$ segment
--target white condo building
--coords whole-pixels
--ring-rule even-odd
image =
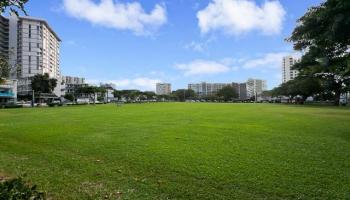
[[[250,98],[260,94],[267,89],[267,83],[265,80],[255,79],[248,79],[247,82],[243,83],[234,83],[236,82],[228,83],[209,83],[205,82],[199,83],[192,83],[188,84],[188,89],[192,89],[198,96],[208,96],[216,94],[219,91],[226,86],[231,86],[235,89],[239,96],[240,101],[241,100],[246,100]]]
[[[248,98],[255,97],[261,94],[262,94],[262,92],[267,90],[267,81],[265,80],[255,79],[251,79],[251,78],[247,80],[246,84],[247,96]]]
[[[188,84],[188,89],[190,89],[194,91],[197,95],[202,96],[206,96],[215,94],[224,87],[229,85],[233,85],[230,83],[212,83],[202,82],[200,83],[192,83]]]
[[[293,65],[298,62],[298,59],[297,59],[292,56],[285,56],[287,57],[283,57],[282,64],[282,83],[289,82],[287,81],[294,80],[298,75],[300,73],[296,70],[292,70]]]
[[[30,83],[32,82],[30,78],[38,74],[43,74],[48,73],[50,77],[58,80],[57,84],[60,85],[61,80],[60,59],[60,44],[61,40],[45,20],[31,17],[19,17],[12,13],[8,19],[9,23],[9,62],[11,66],[10,79],[18,79],[18,93],[26,93],[31,91]],[[60,96],[60,93],[55,95]]]
[[[232,83],[212,83],[202,82],[200,83],[192,83],[188,84],[188,89],[190,89],[194,91],[197,95],[202,96],[214,95],[215,94],[220,90],[226,86],[232,86]]]
[[[171,94],[171,84],[169,83],[157,83],[156,86],[156,94],[159,95],[167,95]]]

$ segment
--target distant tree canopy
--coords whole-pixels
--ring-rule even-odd
[[[106,92],[106,88],[102,87],[94,86],[82,86],[78,88],[77,88],[75,92],[77,96],[78,95],[83,95],[81,94],[88,95],[92,100],[93,98],[95,104],[96,100],[96,94],[102,94],[102,97]]]
[[[57,85],[57,79],[51,78],[50,79],[49,74],[45,73],[44,75],[39,74],[34,76],[32,79],[31,84],[32,90],[33,90],[37,93],[52,93],[54,89]]]
[[[92,86],[84,86],[77,88],[76,92],[80,94],[95,95],[93,94],[100,93],[105,93],[106,91],[106,89],[102,87]]]
[[[298,20],[298,25],[294,30],[291,37],[287,39],[289,41],[293,43],[295,51],[296,50],[305,52],[301,59],[302,60],[293,67],[300,71],[300,76],[311,76],[319,78],[323,82],[324,90],[334,92],[335,100],[334,98],[335,104],[339,104],[341,94],[349,91],[350,79],[350,58],[349,54],[350,38],[350,0],[327,0],[320,5],[309,9],[305,15]]]
[[[291,98],[292,99],[298,96],[301,98],[301,102],[304,102],[308,97],[322,94],[323,88],[321,83],[322,83],[319,78],[311,77],[299,77],[294,80],[289,81],[276,88],[275,88],[271,91],[271,95],[274,96],[287,96]]]
[[[8,58],[2,55],[0,55],[0,84],[4,83],[5,81],[9,76],[10,71],[10,67],[8,63]]]
[[[138,101],[151,100],[155,100],[165,98],[163,99],[168,99],[171,97],[168,95],[158,95],[154,92],[152,91],[148,91],[130,90],[114,90],[113,94],[116,99],[117,97],[120,101],[123,98],[128,101],[129,100]]]
[[[224,101],[233,101],[231,100],[235,99],[239,97],[239,95],[233,86],[228,85],[228,86],[223,87],[222,89],[218,91],[217,96],[223,98]]]
[[[24,5],[30,0],[0,0],[0,9],[1,13],[3,13],[9,8],[11,12],[13,12],[17,14],[18,16],[18,12],[19,10],[26,14],[27,14],[25,10]]]
[[[195,98],[196,96],[195,92],[191,89],[178,89],[180,90],[173,91],[172,95],[176,100],[180,101],[184,101],[188,99]]]

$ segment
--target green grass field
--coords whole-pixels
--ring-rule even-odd
[[[126,199],[350,199],[350,109],[342,108],[294,106],[259,104],[158,103],[160,104],[132,104],[117,108],[113,105],[85,106],[50,108],[0,110],[0,173],[12,176],[27,174],[26,179],[30,180],[55,199],[103,199],[108,197]]]

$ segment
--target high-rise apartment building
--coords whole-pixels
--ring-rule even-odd
[[[6,18],[0,15],[0,55],[3,56],[8,57],[9,45],[9,20]]]
[[[171,84],[169,83],[157,83],[156,86],[156,94],[159,95],[167,95],[171,94],[172,90],[171,92]]]
[[[238,87],[237,89],[238,95],[240,100],[246,100],[248,99],[247,94],[247,83],[239,83],[237,87]]]
[[[9,63],[11,67],[10,76],[11,79],[18,79],[18,93],[20,94],[29,92],[31,89],[30,85],[32,77],[38,74],[43,74],[48,73],[50,77],[60,80],[61,76],[60,63],[60,44],[61,40],[45,20],[31,17],[19,17],[12,13],[8,18],[1,16],[0,21],[0,52],[8,55],[9,59]]]
[[[266,80],[255,79],[251,79],[251,78],[247,80],[246,84],[247,98],[255,97],[259,95],[264,91],[267,89],[267,84]]]
[[[293,80],[298,76],[299,72],[297,70],[293,70],[292,68],[294,64],[298,62],[298,59],[297,59],[292,56],[285,56],[287,57],[283,57],[282,64],[282,83],[289,82],[287,81]]]
[[[30,77],[35,75],[48,73],[51,78],[60,78],[60,59],[59,61],[60,53],[60,44],[61,40],[45,20],[31,17],[17,17],[16,15],[12,14],[9,19],[10,23],[10,62],[13,66],[17,64],[20,69],[15,69],[20,72],[15,74],[21,78]]]

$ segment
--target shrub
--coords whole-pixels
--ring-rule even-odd
[[[21,108],[24,106],[20,105],[12,104],[8,104],[6,105],[1,105],[0,108]]]
[[[67,94],[63,97],[66,99],[72,102],[73,102],[75,98],[73,94]]]
[[[43,200],[46,198],[45,197],[44,193],[37,190],[36,185],[32,186],[27,183],[25,183],[23,179],[20,177],[18,178],[10,179],[2,181],[0,179],[0,200],[16,199],[27,200]]]

